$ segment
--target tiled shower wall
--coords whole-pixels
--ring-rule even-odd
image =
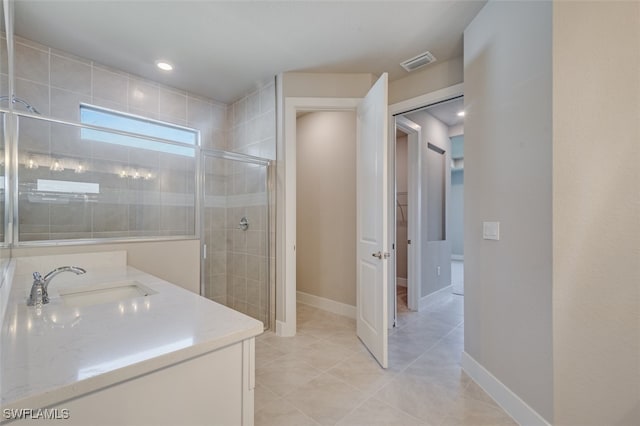
[[[200,133],[203,147],[232,151],[275,160],[275,82],[270,82],[228,105],[111,68],[16,36],[15,41],[15,94],[37,108],[43,115],[70,121],[79,121],[79,104],[85,103],[197,129]],[[208,180],[217,182],[208,196],[231,197],[231,203],[242,201],[241,194],[263,193],[250,198],[244,207],[228,207],[224,204],[205,207],[204,235],[209,251],[209,259],[205,269],[205,294],[215,300],[235,306],[245,312],[262,316],[265,310],[260,306],[267,298],[266,291],[270,292],[271,312],[274,313],[275,257],[275,197],[272,180],[268,180],[270,198],[263,203],[269,207],[258,207],[258,199],[266,198],[265,189],[257,191],[256,186],[266,171],[256,167],[220,160]],[[121,236],[124,230],[131,236],[154,235],[158,230],[151,225],[157,222],[161,228],[168,221],[150,214],[142,215],[131,206],[125,208],[109,206],[102,209],[52,206],[45,212],[31,212],[26,203],[20,207],[22,227],[26,240]],[[49,151],[64,150],[79,153],[78,137],[66,137],[62,147],[56,143],[56,130],[46,129],[23,133],[21,140],[23,146],[30,144]],[[174,175],[167,175],[162,181],[169,185],[184,181],[192,171],[193,164],[174,164],[168,159],[164,164],[165,173],[174,168]],[[7,94],[6,41],[3,37],[0,49],[0,95]],[[257,247],[257,233],[266,230],[268,216],[270,224],[272,247]],[[235,233],[240,214],[248,215],[253,225],[243,237]],[[124,180],[115,179],[100,186],[121,191]],[[187,209],[171,215],[181,222],[192,213]],[[128,183],[134,191],[149,183],[137,181]],[[269,280],[269,284],[256,293],[257,283]],[[87,233],[89,224],[102,226],[95,232]],[[266,254],[270,253],[270,275],[267,277]],[[180,229],[164,230],[164,235],[179,234]],[[93,148],[80,153],[89,157],[95,154]],[[120,233],[109,234],[108,229],[118,229]],[[109,155],[118,148],[110,146]],[[256,269],[257,262],[266,265]],[[23,177],[29,172],[22,170]]]
[[[204,286],[205,296],[219,303],[227,305],[227,244],[227,206],[226,202],[228,182],[227,174],[228,166],[228,160],[217,158],[207,157],[204,164],[204,203],[203,224],[204,242],[207,248],[207,258],[204,262],[203,268],[205,287]]]
[[[79,103],[85,103],[190,127],[200,130],[203,146],[220,149],[227,149],[226,134],[227,107],[225,104],[108,67],[19,37],[15,37],[15,94],[36,107],[43,115],[71,121],[79,121]],[[7,94],[7,80],[6,41],[3,37],[0,49],[1,59],[1,94]]]
[[[52,125],[31,119],[22,119],[20,126],[20,150],[24,155],[45,157],[64,156],[66,161],[83,161],[101,171],[82,178],[75,176],[72,166],[62,171],[50,171],[47,163],[34,170],[21,166],[19,171],[21,184],[20,209],[20,237],[22,241],[35,240],[173,235],[188,235],[194,232],[193,218],[195,185],[193,177],[194,159],[168,154],[82,140],[78,129],[62,125]],[[70,121],[79,121],[80,103],[86,103],[189,127],[199,130],[203,147],[223,149],[227,148],[226,105],[117,70],[20,38],[15,39],[15,94],[37,108],[43,115]],[[100,182],[100,197],[96,203],[72,202],[65,204],[49,204],[37,203],[22,194],[35,185],[36,179],[85,180]],[[129,170],[153,170],[153,179],[118,178],[117,171],[103,172],[110,163]],[[7,92],[7,75],[2,73],[2,94]],[[6,58],[6,40],[2,41],[2,55]]]
[[[216,162],[211,170],[226,170],[223,177],[219,173],[206,175],[213,185],[206,184],[208,195],[215,197],[225,190],[226,198],[224,216],[212,197],[204,214],[211,214],[207,220],[211,225],[207,233],[211,248],[208,261],[209,266],[208,291],[214,299],[262,321],[274,321],[266,315],[275,313],[275,260],[271,259],[275,253],[274,249],[268,250],[267,227],[275,236],[275,214],[268,212],[275,208],[272,179],[267,167],[228,160],[211,160]],[[275,159],[275,86],[272,81],[230,105],[228,110],[229,150],[258,157]],[[238,228],[242,216],[249,220],[249,229],[243,231]],[[215,235],[226,235],[226,245],[222,247]]]

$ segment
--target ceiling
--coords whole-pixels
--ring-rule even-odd
[[[486,1],[356,1],[340,2],[318,1],[190,1],[186,0],[106,1],[21,0],[15,2],[15,34],[31,40],[132,73],[224,102],[231,102],[281,72],[292,71],[317,72],[364,72],[378,74],[388,72],[391,81],[408,75],[398,64],[429,49],[440,62],[462,55],[462,32]],[[170,74],[155,68],[155,61],[162,58],[171,61],[176,68]]]
[[[458,116],[458,113],[464,110],[464,101],[462,97],[431,106],[425,109],[428,113],[444,123],[449,127],[464,123],[464,117]]]

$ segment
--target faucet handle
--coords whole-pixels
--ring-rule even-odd
[[[34,272],[33,274],[34,282],[41,282],[43,281],[42,276],[39,272]]]

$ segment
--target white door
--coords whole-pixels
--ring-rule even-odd
[[[388,311],[387,313],[387,272],[389,251],[387,237],[387,181],[388,177],[387,146],[388,117],[387,112],[387,92],[388,78],[386,72],[379,79],[359,105],[357,111],[358,124],[357,151],[357,334],[382,367],[388,368],[387,333]]]

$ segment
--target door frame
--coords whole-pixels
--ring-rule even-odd
[[[392,176],[395,176],[395,117],[440,102],[463,95],[464,84],[460,83],[448,87],[431,92],[389,105],[388,109],[389,119],[389,135],[388,139],[389,147],[389,152],[394,154],[389,155],[389,171]],[[395,286],[389,284],[388,289],[388,312],[390,320],[389,325],[394,324],[396,319],[395,315],[396,303]],[[393,234],[393,240],[395,240],[395,214],[396,206],[389,202],[389,229]],[[393,201],[395,194],[395,179],[389,179],[389,199]],[[395,266],[388,268],[388,282],[395,282]],[[418,309],[420,305],[421,296],[418,291]],[[421,258],[416,263],[421,264]],[[417,287],[421,288],[421,281]]]
[[[422,245],[421,230],[421,220],[415,220],[421,217],[421,193],[420,178],[422,171],[421,158],[419,154],[419,144],[422,139],[421,126],[403,116],[396,116],[394,125],[408,135],[407,141],[408,155],[407,169],[408,199],[409,209],[408,207],[407,239],[411,241],[411,245],[408,249],[407,285],[408,289],[407,301],[409,310],[418,311],[419,307],[421,275],[422,270],[420,261]],[[397,237],[394,226],[393,233],[394,248],[397,247]],[[392,287],[397,290],[397,276]],[[393,178],[397,180],[397,170],[394,170]],[[397,262],[397,256],[394,256],[394,269]],[[397,223],[397,217],[394,217],[394,224]],[[397,209],[394,209],[394,216],[396,216]],[[397,300],[395,307],[397,317]],[[397,198],[393,203],[397,203]]]
[[[296,194],[297,171],[296,167],[297,127],[296,119],[297,112],[310,111],[356,111],[361,98],[324,98],[302,97],[285,97],[284,102],[284,139],[282,159],[278,161],[278,173],[282,176],[277,179],[282,186],[283,210],[281,226],[283,237],[283,245],[278,252],[284,254],[282,261],[283,271],[283,276],[276,291],[280,293],[278,300],[281,311],[280,319],[276,319],[276,334],[280,336],[295,336],[297,327],[296,316],[297,285],[296,280],[296,207],[297,203]]]
[[[277,225],[281,239],[276,251],[282,256],[278,262],[283,272],[282,277],[276,281],[277,302],[276,311],[280,312],[276,319],[276,334],[280,336],[294,336],[296,332],[296,259],[295,249],[296,233],[296,112],[301,111],[355,111],[362,98],[285,97],[282,105],[284,122],[282,133],[284,137],[281,155],[278,155],[277,178],[277,198],[282,197],[283,212]],[[393,104],[388,106],[389,126],[389,143],[388,168],[391,175],[395,176],[395,155],[390,153],[395,153],[395,116],[458,96],[463,95],[463,83],[454,85]],[[388,285],[389,325],[395,322],[395,286]],[[395,205],[389,202],[388,227],[395,240]],[[389,179],[388,188],[389,200],[393,200],[395,195],[395,179]],[[395,282],[395,267],[388,267],[388,282]]]

